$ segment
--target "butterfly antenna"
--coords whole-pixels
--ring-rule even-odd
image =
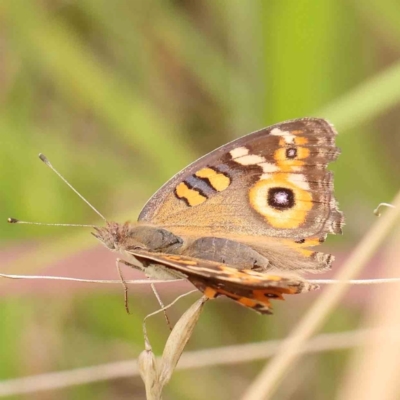
[[[38,222],[22,221],[15,218],[9,218],[8,217],[7,222],[11,224],[27,224],[32,225],[51,226],[61,226],[66,227],[64,226],[81,227],[88,227],[93,228],[97,226],[93,225],[80,224],[54,223],[42,223]]]
[[[64,183],[72,189],[89,207],[98,215],[105,221],[107,221],[105,217],[87,200],[56,170],[47,158],[46,156],[41,153],[39,153],[39,158],[54,172],[58,175],[60,179],[64,181]],[[55,224],[54,225],[60,226],[64,226],[66,225],[60,224]],[[71,225],[74,226],[85,226],[83,225]],[[20,223],[25,223],[23,222],[17,222]],[[40,224],[38,223],[33,223],[36,224]]]

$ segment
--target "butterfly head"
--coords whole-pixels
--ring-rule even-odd
[[[98,228],[94,228],[96,232],[92,232],[92,235],[96,237],[101,243],[109,249],[113,251],[117,251],[120,249],[129,233],[129,223],[121,224],[114,222],[107,222],[105,227]]]
[[[172,252],[182,246],[183,242],[181,238],[166,230],[161,228],[144,224],[127,222],[123,224],[112,222],[107,222],[105,227],[95,228],[95,232],[92,233],[102,244],[112,251],[127,252],[135,250],[147,250],[159,252]]]

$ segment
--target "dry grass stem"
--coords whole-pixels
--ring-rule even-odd
[[[208,299],[204,296],[192,305],[181,317],[174,327],[167,340],[162,357],[157,362],[151,347],[144,325],[145,349],[139,357],[139,368],[140,374],[145,384],[146,392],[146,396],[148,400],[157,400],[161,399],[163,387],[168,383],[175,369],[185,347],[193,332],[195,326],[199,318],[204,304]],[[165,307],[160,310],[158,311],[164,311]]]
[[[5,274],[0,273],[0,278],[13,279],[51,280],[70,281],[88,283],[111,284],[121,284],[121,280],[106,280],[77,278],[57,276],[35,275],[27,275]],[[379,278],[377,279],[351,279],[347,280],[327,279],[308,280],[308,282],[321,285],[328,284],[337,284],[360,285],[385,284],[388,283],[400,283],[400,278]],[[174,283],[183,281],[183,279],[165,280],[141,280],[123,280],[127,284],[141,284],[148,285],[146,284]]]
[[[134,377],[139,375],[138,361],[134,360],[117,362],[67,371],[55,372],[0,382],[0,397],[23,394],[29,394],[41,391],[60,389],[73,386],[108,380]],[[262,360],[272,356],[280,350],[282,340],[273,340],[268,342],[253,343],[187,352],[183,354],[176,368],[178,370],[184,370],[223,365],[231,365]],[[391,326],[391,327],[335,333],[322,334],[310,340],[298,349],[299,353],[314,353],[347,349],[357,347],[368,346],[372,338],[378,337],[381,341],[389,340],[398,335],[400,326]],[[160,358],[156,358],[156,363],[160,363]]]
[[[15,279],[21,279],[44,280],[54,280],[69,281],[89,283],[112,284],[121,284],[121,280],[103,280],[89,279],[66,277],[56,276],[34,275],[26,275],[4,274],[0,273],[0,278]],[[149,284],[172,283],[182,281],[182,279],[170,280],[151,280],[148,279],[144,280],[125,280],[124,282],[128,284]]]
[[[400,329],[396,334],[385,340],[377,335],[372,335],[369,345],[361,351],[356,351],[343,376],[345,381],[339,387],[338,399],[342,400],[357,399],[370,400],[374,399],[389,400],[400,398],[399,366],[400,352]],[[365,315],[365,325],[372,328],[377,327],[383,328],[400,323],[400,309],[398,305],[400,301],[400,291],[398,287],[391,286],[386,288],[380,287],[375,288],[374,292]],[[399,274],[399,255],[400,229],[398,229],[389,244],[382,261],[382,272],[386,275]]]
[[[191,336],[199,318],[204,304],[208,299],[204,296],[197,301],[186,311],[175,325],[167,341],[162,357],[160,365],[160,381],[163,386],[169,381],[187,343]]]
[[[151,347],[148,347],[146,342],[146,349],[139,355],[138,362],[138,366],[141,377],[145,385],[146,395],[146,400],[157,400],[161,399],[162,391],[163,386],[160,384],[158,364]]]
[[[160,314],[158,313],[164,312],[175,304],[181,299],[193,293],[198,293],[197,289],[190,291],[183,294],[175,298],[172,302],[165,306],[147,315],[146,316],[143,321],[143,332],[146,348],[151,348],[151,347],[147,332],[146,323],[147,319],[154,316]]]
[[[379,210],[383,207],[395,208],[394,207],[392,204],[388,203],[380,203],[373,212],[376,216],[380,217],[381,215],[381,211]]]
[[[67,371],[55,372],[22,378],[12,379],[0,383],[0,397],[13,396],[21,394],[28,394],[42,391],[59,389],[67,387],[114,379],[129,378],[140,375],[137,360],[133,361],[123,361]],[[229,346],[210,349],[193,351],[184,353],[176,369],[181,370],[193,369],[223,365],[231,365],[261,360],[270,357],[278,352],[283,341],[279,340],[272,340],[267,342],[253,343],[235,346]],[[382,342],[398,335],[399,327],[393,326],[388,328],[370,329],[346,332],[322,334],[312,339],[298,350],[302,353],[316,353],[326,351],[332,351],[368,345],[371,336],[378,336]],[[156,363],[161,359],[156,357]]]
[[[342,280],[331,279],[323,280],[308,280],[308,282],[317,284],[321,285],[328,284],[336,284],[359,285],[375,285],[391,283],[400,283],[400,278],[380,278],[376,279],[361,279],[359,280],[355,279],[351,279],[346,281]]]
[[[280,351],[268,364],[261,372],[249,387],[243,397],[243,400],[257,400],[270,398],[275,391],[287,371],[294,366],[300,355],[298,350],[324,322],[330,312],[338,303],[349,286],[342,282],[341,284],[333,285],[326,289],[315,302],[309,311],[295,328],[292,333],[283,343]],[[347,281],[354,278],[358,274],[380,245],[394,225],[400,214],[400,192],[398,192],[395,199],[392,204],[396,207],[387,211],[375,224],[369,231],[353,252],[337,276],[338,281]]]

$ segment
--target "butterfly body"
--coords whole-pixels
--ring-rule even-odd
[[[309,250],[324,241],[328,233],[339,234],[344,220],[333,195],[333,175],[326,168],[329,162],[335,160],[339,153],[334,141],[336,133],[331,125],[322,119],[308,118],[284,122],[242,137],[217,149],[196,161],[173,177],[147,203],[135,224],[108,223],[106,227],[97,229],[95,236],[109,248],[120,252],[135,266],[152,278],[161,279],[186,278],[211,299],[223,294],[243,305],[263,313],[270,313],[269,298],[282,298],[282,294],[293,294],[317,288],[299,276],[299,272],[318,272],[330,268],[333,256]]]

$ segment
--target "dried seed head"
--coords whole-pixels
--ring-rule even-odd
[[[194,303],[181,317],[174,327],[166,343],[159,369],[159,380],[161,385],[164,386],[169,381],[176,366],[187,343],[191,336],[195,326],[198,320],[204,304],[208,299],[204,296]]]

